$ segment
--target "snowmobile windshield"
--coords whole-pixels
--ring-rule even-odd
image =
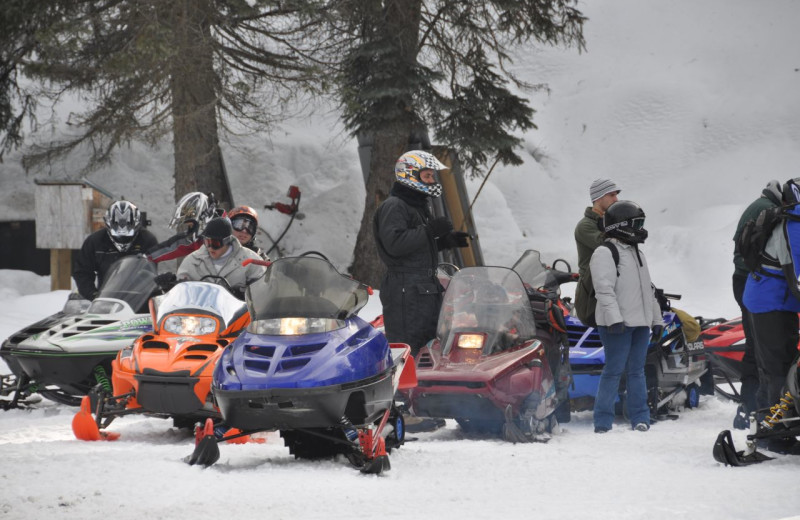
[[[261,320],[273,320],[287,318],[317,318],[329,320],[345,320],[357,313],[366,304],[369,287],[338,272],[328,261],[319,258],[307,257],[288,257],[277,260],[268,267],[264,276],[251,284],[246,291],[248,306],[251,314],[252,324]]]
[[[560,291],[559,286],[559,282],[552,270],[547,268],[545,264],[541,261],[540,252],[533,250],[527,250],[514,265],[512,269],[519,274],[524,283],[534,289],[538,289],[543,288],[554,291]]]
[[[173,313],[183,315],[214,315],[222,321],[222,327],[218,330],[224,330],[247,311],[245,302],[234,297],[227,289],[220,285],[207,282],[191,281],[176,284],[166,295],[156,297],[153,301],[157,324],[165,326],[164,319]],[[216,323],[210,320],[206,330],[196,330],[194,334],[209,334],[217,331]],[[198,318],[198,325],[202,319]]]
[[[536,329],[532,311],[522,280],[515,271],[502,267],[469,267],[459,271],[453,276],[445,293],[437,328],[437,337],[442,343],[444,356],[454,349],[480,349],[485,356],[521,345],[535,336]]]
[[[125,301],[135,313],[144,313],[148,311],[147,303],[149,299],[158,289],[155,279],[157,272],[156,265],[143,256],[127,256],[117,261],[109,270],[99,293],[98,298],[93,301],[87,312],[97,314],[106,314],[120,312],[119,303],[111,302],[105,299],[113,299]]]

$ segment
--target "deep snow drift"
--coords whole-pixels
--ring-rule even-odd
[[[522,49],[515,66],[523,79],[549,87],[530,94],[539,130],[525,135],[525,165],[495,171],[473,207],[487,263],[510,266],[526,248],[540,249],[546,262],[561,257],[576,265],[572,231],[588,201],[588,186],[594,177],[609,176],[622,187],[622,196],[642,204],[651,238],[644,247],[655,282],[667,291],[685,295],[679,305],[694,315],[734,317],[738,312],[730,291],[732,237],[738,215],[770,179],[796,177],[800,160],[799,34],[800,4],[791,1],[719,0],[695,1],[611,0],[585,6],[588,53],[551,49]],[[186,518],[201,515],[247,518],[349,518],[353,516],[444,518],[633,518],[774,519],[796,515],[796,480],[800,459],[788,457],[750,468],[726,469],[712,459],[711,448],[718,431],[731,427],[734,405],[714,397],[705,397],[700,408],[682,412],[678,420],[658,423],[647,433],[632,432],[620,421],[609,435],[593,435],[590,415],[581,412],[549,444],[511,445],[495,439],[464,439],[455,424],[407,444],[391,455],[393,470],[377,478],[362,476],[342,462],[294,462],[275,434],[269,434],[267,444],[223,446],[221,462],[209,469],[189,467],[180,460],[192,451],[192,439],[170,428],[167,421],[142,418],[117,419],[111,428],[123,434],[116,443],[84,443],[74,440],[69,426],[74,410],[44,401],[35,410],[0,413],[0,515],[4,518]],[[302,187],[304,220],[295,223],[282,243],[290,251],[322,250],[341,269],[349,264],[364,195],[355,142],[343,135],[332,114],[288,123],[272,137],[246,140],[225,152],[237,203],[256,205],[282,199],[290,183]],[[171,160],[168,143],[155,153],[137,146],[121,152],[112,167],[90,178],[141,205],[151,214],[158,237],[164,237],[172,199],[169,179]],[[67,292],[48,293],[49,281],[26,272],[1,271],[0,276],[0,339],[61,307]],[[19,191],[29,183],[12,156],[1,166],[0,210],[25,214],[32,206]],[[281,231],[286,217],[263,210],[265,228]],[[480,181],[469,181],[471,193],[476,194]],[[733,438],[740,447],[745,435],[738,431]],[[374,302],[363,314],[380,312]]]

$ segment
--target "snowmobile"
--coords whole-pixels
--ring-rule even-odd
[[[155,282],[156,266],[142,256],[130,256],[121,259],[111,267],[97,298],[91,302],[70,298],[62,311],[29,326],[13,334],[4,341],[0,350],[0,355],[12,371],[13,375],[3,377],[2,393],[14,394],[3,408],[17,407],[31,394],[38,393],[58,403],[74,406],[79,406],[82,397],[99,384],[110,391],[111,363],[121,349],[129,345],[142,334],[152,330],[152,322],[147,310],[148,298],[160,291]]]
[[[730,430],[724,430],[718,436],[714,444],[712,453],[715,460],[726,465],[735,466],[744,466],[758,463],[774,459],[758,451],[759,442],[767,443],[771,440],[788,440],[795,439],[795,447],[800,436],[800,355],[798,355],[790,367],[786,381],[786,392],[775,405],[761,412],[766,412],[762,421],[756,420],[756,412],[751,413],[749,421],[751,431],[747,434],[745,450],[736,451]]]
[[[710,395],[714,393],[714,386],[702,340],[687,341],[680,318],[670,307],[669,300],[679,300],[681,295],[667,294],[658,291],[665,326],[661,336],[651,341],[645,364],[648,398],[652,419],[677,418],[672,412],[682,408],[694,408],[699,405],[700,395]],[[596,328],[585,326],[576,316],[566,315],[566,319],[570,348],[570,359],[574,384],[570,391],[570,397],[575,409],[591,408],[596,395],[605,359],[603,346]],[[618,403],[618,412],[624,413],[625,392],[623,388]],[[700,319],[701,329],[704,325],[704,320]]]
[[[116,439],[119,434],[102,431],[117,417],[134,414],[141,414],[172,419],[177,428],[192,428],[196,422],[211,418],[218,423],[221,416],[212,399],[210,391],[212,371],[223,350],[233,341],[250,321],[245,302],[232,295],[223,277],[206,276],[220,283],[205,281],[188,281],[177,284],[164,295],[157,296],[151,300],[151,313],[154,330],[136,339],[132,345],[120,350],[112,365],[112,389],[97,387],[84,397],[80,410],[73,419],[73,432],[77,438],[83,440]]]
[[[709,323],[713,325],[703,330],[699,338],[704,342],[704,347],[714,379],[715,392],[735,402],[741,402],[741,396],[736,383],[741,381],[742,368],[741,364],[745,349],[745,337],[741,316],[730,320],[719,319]],[[800,343],[797,347],[800,351]]]
[[[439,316],[436,338],[421,349],[417,357],[417,371],[418,385],[409,392],[410,403],[415,415],[455,419],[463,431],[499,435],[512,442],[546,441],[557,428],[556,409],[559,403],[550,359],[558,359],[560,348],[558,339],[544,329],[537,329],[530,301],[522,281],[516,271],[503,267],[467,267],[455,273],[449,283]]]
[[[268,265],[265,275],[247,288],[246,301],[252,320],[245,331],[223,352],[213,372],[212,391],[225,423],[247,435],[255,432],[279,430],[285,444],[296,458],[315,459],[343,455],[364,473],[378,473],[390,469],[388,452],[404,443],[405,435],[403,418],[394,402],[395,391],[416,385],[414,366],[407,344],[389,344],[384,335],[355,314],[368,302],[369,287],[341,274],[326,260],[309,256],[282,258]],[[195,450],[186,462],[211,466],[219,457],[218,439],[213,433],[213,424],[207,419],[204,429],[199,432]]]

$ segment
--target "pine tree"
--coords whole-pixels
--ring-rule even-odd
[[[55,4],[72,6],[72,13],[47,27],[37,35],[36,52],[26,55],[25,74],[49,86],[51,100],[66,92],[79,93],[87,99],[87,110],[69,120],[76,134],[60,141],[33,147],[23,160],[26,168],[41,167],[80,147],[90,151],[87,170],[108,162],[115,148],[136,138],[152,145],[171,135],[174,148],[175,199],[190,191],[214,192],[221,203],[232,204],[220,149],[220,133],[234,125],[237,132],[244,128],[254,131],[267,130],[298,91],[315,90],[318,76],[313,58],[315,42],[305,38],[308,22],[319,13],[315,2],[283,0],[51,0]]]
[[[510,69],[512,51],[531,41],[548,45],[574,45],[582,51],[585,44],[582,31],[585,19],[572,0],[351,0],[347,9],[349,26],[341,32],[355,34],[339,72],[339,92],[345,124],[356,135],[370,135],[373,144],[364,213],[357,241],[351,272],[356,278],[377,285],[381,269],[372,235],[372,214],[391,189],[394,162],[420,134],[431,133],[436,142],[458,152],[460,160],[472,175],[478,175],[489,160],[507,164],[522,164],[516,150],[522,142],[516,133],[536,127],[533,121],[534,112],[526,99],[511,91],[532,87],[518,80]]]

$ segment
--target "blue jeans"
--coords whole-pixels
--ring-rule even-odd
[[[647,327],[626,327],[623,333],[613,334],[608,331],[608,327],[600,326],[598,332],[604,346],[605,364],[601,375],[593,412],[594,427],[611,429],[615,416],[615,402],[619,392],[619,382],[624,370],[627,375],[627,410],[632,426],[641,423],[650,425],[650,414],[647,402],[647,392],[644,368],[651,330]]]

